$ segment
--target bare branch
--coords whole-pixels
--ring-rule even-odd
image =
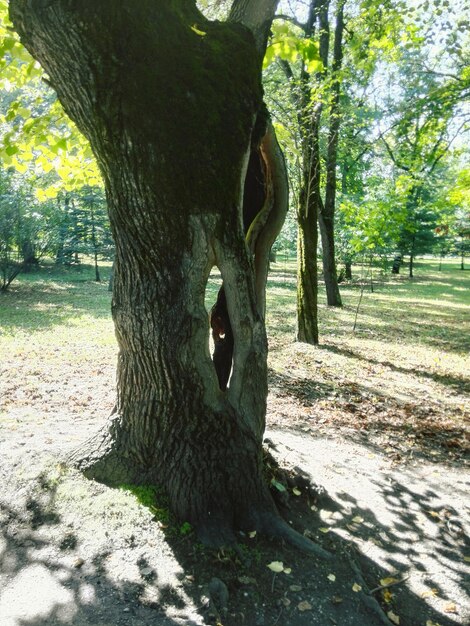
[[[271,26],[279,0],[234,0],[229,14],[228,21],[241,23],[253,32],[258,50],[263,57],[264,55]]]
[[[275,15],[274,20],[282,20],[287,21],[293,24],[302,30],[303,30],[305,34],[307,29],[307,24],[299,21],[295,16],[291,16],[284,14],[277,14],[279,15]]]
[[[388,153],[394,164],[399,168],[405,171],[410,171],[410,167],[403,164],[398,161],[393,153],[393,152],[385,138],[381,132],[379,139],[383,142]]]

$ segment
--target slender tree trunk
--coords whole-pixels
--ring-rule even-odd
[[[327,304],[330,306],[342,306],[342,302],[338,284],[337,275],[335,253],[334,216],[326,215],[322,209],[319,214],[319,219],[322,247],[323,272],[327,297]]]
[[[93,205],[91,203],[90,210],[91,223],[92,229],[91,235],[94,257],[95,279],[96,282],[100,282],[101,280],[98,263],[98,250],[96,234],[95,217],[93,209]]]
[[[303,342],[317,345],[319,340],[318,327],[318,281],[317,258],[318,232],[318,205],[320,201],[320,161],[318,128],[321,115],[321,102],[313,109],[311,101],[311,76],[303,66],[300,71],[300,81],[297,80],[288,61],[281,61],[281,66],[290,85],[290,95],[296,111],[302,150],[302,178],[298,201],[297,228],[297,340]],[[304,36],[310,40],[314,36],[319,13],[327,14],[329,0],[311,0],[308,17],[304,27]],[[321,31],[322,50],[328,55],[328,33]]]
[[[350,260],[346,260],[345,263],[345,278],[348,280],[352,280],[352,263]]]
[[[116,250],[112,312],[119,346],[116,407],[109,426],[73,458],[88,475],[111,484],[158,481],[167,488],[171,506],[180,519],[193,523],[203,541],[217,545],[234,540],[234,528],[264,531],[286,539],[303,548],[324,555],[280,520],[262,474],[262,439],[265,423],[267,387],[267,345],[264,322],[256,295],[254,264],[246,244],[242,224],[242,191],[254,121],[261,107],[261,59],[251,32],[240,25],[207,21],[191,1],[113,0],[41,3],[13,0],[9,3],[13,21],[25,44],[46,69],[64,107],[90,141],[103,174]],[[209,351],[209,324],[204,302],[208,277],[214,264],[221,270],[234,340],[233,371],[227,391],[221,390]]]
[[[403,261],[403,255],[400,253],[394,257],[392,266],[392,270],[391,270],[393,274],[399,274],[400,272],[401,265]]]
[[[297,341],[318,345],[319,341],[317,307],[318,297],[317,242],[317,220],[316,213],[313,209],[310,214],[299,216],[298,221],[297,276]]]
[[[329,113],[329,128],[327,154],[325,200],[319,214],[319,220],[322,244],[323,258],[323,271],[327,296],[327,305],[332,306],[342,306],[342,301],[338,284],[335,253],[335,225],[334,221],[336,200],[336,175],[338,143],[340,124],[340,79],[338,75],[342,65],[343,51],[342,39],[344,27],[343,0],[339,0],[337,8],[332,69],[331,103]]]
[[[318,227],[318,208],[321,202],[320,189],[320,161],[319,136],[320,110],[307,113],[303,112],[308,116],[302,119],[303,159],[304,167],[302,185],[299,195],[299,202],[297,219],[298,223],[297,256],[297,341],[318,345],[319,340],[318,325],[318,271],[317,267]]]

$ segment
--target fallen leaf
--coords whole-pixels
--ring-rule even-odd
[[[274,561],[267,565],[267,566],[270,570],[276,573],[279,573],[283,571],[284,569],[283,563],[279,561]]]
[[[145,567],[141,569],[141,572],[142,576],[149,576],[153,573],[153,569],[150,567]]]
[[[310,507],[312,511],[318,511],[318,507],[314,506],[316,505],[311,505],[311,507]]]
[[[431,516],[439,518],[440,516],[440,514],[439,513],[434,511],[430,511],[430,514]]]
[[[286,607],[287,607],[291,604],[291,600],[289,598],[285,597],[284,596],[281,600],[281,603]]]
[[[426,625],[427,626],[439,626],[441,625],[437,623],[430,620],[427,620]]]
[[[356,516],[351,520],[355,523],[357,523],[359,524],[364,522],[364,518],[363,518],[360,516]]]
[[[302,587],[299,585],[297,585],[293,584],[295,585],[290,585],[289,589],[294,592],[298,592],[302,590]]]
[[[390,603],[392,599],[393,595],[392,594],[388,589],[384,589],[382,592],[382,594],[383,598],[386,603]]]
[[[301,601],[297,606],[298,610],[303,612],[304,611],[312,609],[312,605],[307,601]]]
[[[339,604],[343,602],[343,598],[341,596],[335,595],[336,596],[332,596],[331,601],[334,604]]]
[[[202,36],[202,37],[206,35],[206,32],[199,30],[196,25],[192,25],[194,26],[190,26],[191,30],[197,34],[197,35]]]
[[[293,494],[297,496],[300,496],[301,495],[301,491],[296,487],[292,489]]]
[[[457,607],[455,603],[451,602],[444,606],[444,611],[447,613],[457,613]]]
[[[329,581],[335,582],[336,580],[336,576],[333,574],[329,574],[327,577]]]
[[[258,531],[252,531],[248,533],[249,538],[254,538],[256,536],[257,532]]]
[[[464,561],[466,562],[470,562],[470,556],[464,556]]]
[[[327,533],[330,532],[330,528],[326,527],[321,527],[320,526],[319,531],[323,533]]]
[[[398,625],[400,624],[400,620],[399,616],[394,613],[393,611],[389,611],[388,613],[387,611],[387,616],[390,620],[392,622],[397,625]]]
[[[291,574],[292,570],[291,568],[284,568],[283,571],[286,574]]]
[[[388,586],[396,582],[398,582],[398,579],[393,577],[387,577],[380,580],[380,585],[383,586]]]
[[[354,583],[352,587],[352,589],[354,592],[358,592],[362,590],[362,588],[360,584]]]
[[[421,593],[421,598],[425,598],[433,596],[433,597],[438,595],[438,590],[434,588],[433,588],[429,590]]]

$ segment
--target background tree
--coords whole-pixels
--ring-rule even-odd
[[[15,278],[22,272],[28,272],[37,265],[42,257],[50,251],[53,237],[54,215],[49,204],[39,203],[29,186],[29,182],[24,177],[13,172],[0,170],[0,265],[2,277],[1,290],[6,291]]]

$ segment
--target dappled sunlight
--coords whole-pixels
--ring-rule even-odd
[[[190,594],[183,583],[184,571],[151,513],[130,494],[122,490],[112,489],[87,480],[79,474],[46,464],[42,466],[22,468],[21,489],[16,496],[7,487],[0,499],[0,556],[1,568],[0,613],[2,626],[23,626],[31,623],[36,626],[108,623],[108,616],[116,605],[136,623],[148,623],[156,620],[164,626],[174,626],[184,623],[196,626],[202,623]]]
[[[368,563],[368,585],[380,593],[383,580],[394,582],[388,588],[388,602],[406,623],[412,624],[421,604],[427,605],[428,614],[433,623],[438,623],[441,617],[447,625],[451,619],[450,605],[455,606],[456,623],[461,623],[457,616],[465,612],[464,598],[470,600],[467,594],[460,595],[459,588],[463,589],[469,568],[465,561],[467,545],[468,521],[463,514],[464,504],[470,483],[456,471],[437,465],[397,467],[383,459],[381,451],[370,445],[343,443],[339,440],[325,437],[310,438],[294,433],[271,431],[268,436],[275,442],[277,456],[285,463],[297,463],[328,496],[315,507],[318,512],[320,531],[331,537],[337,536],[356,545],[361,557],[361,564]],[[291,450],[296,450],[295,462],[292,457]],[[376,578],[370,578],[376,570]]]
[[[343,289],[345,305],[339,309],[326,306],[322,290],[320,296],[320,347],[295,342],[295,274],[274,263],[270,274],[267,301],[267,327],[269,346],[268,430],[283,430],[279,460],[305,468],[329,494],[309,511],[316,525],[311,538],[357,548],[370,590],[388,575],[405,581],[390,588],[398,608],[411,607],[438,624],[462,581],[461,536],[465,473],[461,469],[468,450],[464,421],[469,408],[464,393],[468,386],[469,356],[464,347],[465,310],[463,303],[468,293],[452,290],[452,299],[446,299],[448,287],[404,281],[376,286],[374,293],[364,292],[355,334],[353,327],[360,290],[357,285]],[[26,489],[18,495],[4,493],[9,508],[1,521],[10,520],[0,531],[0,559],[9,577],[0,597],[12,626],[27,626],[16,617],[29,614],[20,603],[32,581],[49,595],[48,601],[39,601],[30,622],[37,626],[68,624],[104,619],[106,603],[131,609],[122,615],[137,624],[160,620],[162,625],[200,624],[201,589],[185,576],[192,563],[200,564],[198,553],[178,552],[181,537],[173,542],[132,495],[53,470],[47,489],[34,481],[39,472],[32,462],[39,454],[57,457],[81,444],[113,410],[117,348],[110,312],[110,294],[103,283],[65,281],[44,289],[30,278],[18,281],[10,294],[0,300],[0,451],[4,465]],[[206,288],[207,306],[212,306],[220,286],[220,275],[214,271]],[[303,565],[304,580],[317,581],[318,564]],[[233,592],[235,600],[245,590],[241,584]],[[413,623],[413,616],[404,616],[403,623]],[[342,582],[351,590],[350,578]],[[26,495],[32,496],[27,510]]]

